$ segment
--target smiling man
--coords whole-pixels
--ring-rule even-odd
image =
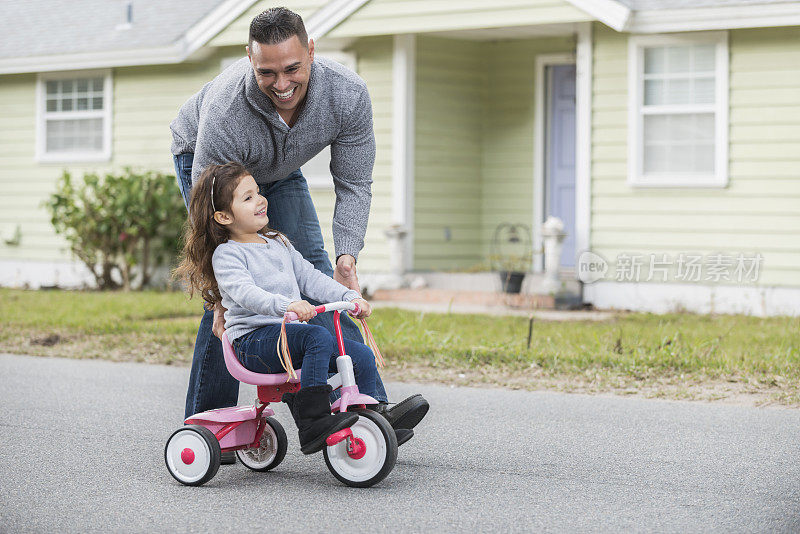
[[[242,163],[250,170],[267,202],[269,226],[286,234],[296,249],[315,267],[350,288],[360,292],[355,263],[364,242],[371,200],[371,176],[376,153],[370,99],[364,80],[338,63],[314,57],[314,42],[309,39],[300,16],[284,8],[274,8],[257,15],[251,23],[246,57],[236,62],[187,100],[170,126],[173,138],[171,149],[182,195],[187,206],[192,185],[206,166],[231,161]],[[204,312],[196,340],[186,404],[186,417],[204,410],[236,405],[238,398],[238,383],[226,370],[220,341],[213,333],[221,336],[222,324],[220,310]],[[325,250],[318,218],[300,168],[328,145],[331,149],[331,170],[337,199],[332,222],[336,262],[335,271]],[[378,408],[396,429],[411,429],[427,414],[428,403],[417,394],[396,405]],[[363,342],[360,332],[352,321],[344,320],[344,337]],[[311,321],[333,330],[331,314],[322,314]],[[376,398],[384,403],[388,400],[379,377]]]

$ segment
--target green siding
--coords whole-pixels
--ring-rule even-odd
[[[112,159],[108,162],[86,163],[37,163],[34,158],[36,138],[36,75],[0,76],[0,121],[4,126],[0,139],[0,185],[5,189],[0,201],[0,228],[8,228],[19,223],[22,229],[22,241],[19,247],[2,246],[0,254],[3,259],[28,260],[64,260],[70,257],[61,238],[53,234],[47,213],[40,205],[51,194],[58,178],[65,169],[79,175],[87,171],[103,172],[129,166],[142,169],[152,169],[174,173],[169,147],[171,140],[168,124],[175,116],[181,104],[219,71],[220,59],[231,51],[222,49],[203,62],[173,65],[113,69]]]
[[[627,186],[627,37],[595,24],[593,103],[592,205],[591,248],[613,261],[620,252],[668,254],[674,257],[681,252],[706,255],[721,252],[733,254],[760,252],[764,257],[761,285],[800,286],[800,111],[800,27],[736,30],[729,32],[730,66],[729,186],[723,189],[638,189]]]
[[[479,42],[421,36],[418,40],[415,193],[415,269],[460,269],[486,265],[495,228],[502,222],[531,224],[533,204],[535,57],[540,54],[569,53],[574,50],[574,39],[570,37],[489,42]],[[450,240],[445,239],[449,228]]]
[[[480,262],[481,176],[481,150],[483,107],[487,78],[482,44],[474,42],[421,36],[417,39],[415,136],[414,265],[417,270],[465,268]]]
[[[366,81],[372,102],[374,127],[376,140],[376,159],[373,171],[372,202],[369,223],[365,240],[365,246],[360,255],[358,265],[360,272],[389,272],[389,247],[383,231],[392,224],[392,145],[392,63],[393,41],[391,37],[377,37],[358,40],[351,49],[356,53],[358,74]],[[333,211],[334,193],[330,190],[327,195],[327,203],[322,203],[321,194],[311,193],[320,214],[328,251],[333,255],[333,242],[329,234]]]
[[[579,22],[593,20],[586,13],[561,0],[499,0],[490,3],[483,0],[464,0],[457,2],[450,0],[371,0],[329,33],[330,37],[348,37],[370,35],[382,35],[499,27]]]
[[[36,75],[0,76],[0,83],[0,184],[4,191],[0,199],[0,232],[9,232],[19,223],[23,229],[21,246],[12,247],[0,243],[0,260],[69,260],[70,256],[63,239],[53,234],[48,215],[40,205],[52,192],[63,169],[67,169],[78,175],[90,170],[103,172],[129,166],[175,173],[170,152],[171,137],[168,125],[186,99],[219,73],[221,59],[239,54],[240,47],[225,47],[214,50],[203,62],[189,62],[177,65],[119,68],[113,70],[112,158],[109,162],[85,164],[38,163],[34,159],[36,136]],[[388,225],[391,212],[391,38],[362,39],[354,46],[359,58],[359,69],[368,83],[372,94],[378,150],[374,178],[372,215],[367,233],[365,252],[359,263],[361,271],[386,271],[388,263],[388,252],[383,230]],[[333,190],[312,189],[312,197],[317,207],[327,250],[333,255],[331,231],[334,197]]]
[[[41,190],[46,187],[46,180],[33,167],[36,137],[35,124],[35,87],[36,75],[27,75],[0,76],[0,166],[0,186],[3,192],[0,196],[0,232],[9,233],[19,224],[23,233],[23,245],[27,245],[29,240],[40,241],[45,237],[49,228],[38,221],[47,216],[39,206],[43,197]],[[0,241],[0,257],[7,258],[24,257],[24,247],[9,247]],[[47,250],[40,247],[34,252],[41,256],[46,254]]]
[[[322,6],[327,3],[326,0],[288,0],[277,3],[273,1],[260,1],[256,3],[238,17],[207,44],[211,47],[216,47],[237,45],[242,46],[246,45],[249,32],[249,27],[253,18],[262,12],[272,7],[281,6],[285,7],[299,14],[305,20]]]

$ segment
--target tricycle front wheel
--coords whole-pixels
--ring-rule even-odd
[[[370,410],[358,410],[359,419],[351,428],[354,440],[358,442],[357,451],[348,451],[348,438],[332,446],[327,446],[323,451],[326,464],[330,471],[338,480],[351,487],[369,487],[381,481],[393,470],[397,457],[397,444],[395,431],[382,415]]]

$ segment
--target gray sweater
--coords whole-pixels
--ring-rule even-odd
[[[226,308],[225,317],[225,327],[230,341],[251,331],[270,323],[280,323],[288,305],[293,302],[301,300],[301,292],[311,298],[323,302],[350,301],[361,296],[355,291],[350,290],[316,269],[289,243],[281,240],[264,237],[264,243],[241,243],[230,240],[218,246],[214,252],[212,262],[214,273],[222,298],[222,306]]]
[[[331,146],[331,171],[337,196],[333,220],[333,235],[336,256],[347,254],[357,257],[363,246],[371,202],[371,178],[375,157],[375,142],[370,98],[364,80],[335,61],[317,57],[312,64],[306,99],[294,125],[291,129],[281,121],[270,99],[259,89],[249,60],[245,57],[230,66],[185,103],[170,126],[173,138],[171,149],[173,154],[193,153],[192,178],[195,182],[206,165],[235,161],[244,164],[251,172],[257,183],[264,184],[282,179],[298,169],[327,146]]]

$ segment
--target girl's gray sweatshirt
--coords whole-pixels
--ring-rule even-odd
[[[336,257],[347,253],[356,258],[363,246],[370,208],[372,175],[376,149],[372,118],[371,101],[364,81],[356,74],[332,60],[317,57],[312,64],[307,94],[294,125],[290,128],[280,119],[271,101],[258,87],[252,66],[246,57],[231,65],[194,95],[180,108],[177,118],[170,124],[173,140],[171,148],[172,154],[193,153],[192,178],[195,182],[205,166],[233,161],[246,165],[259,185],[285,178],[327,147],[331,147],[330,169],[335,187],[336,201],[333,219],[333,237]]]
[[[321,302],[350,301],[360,297],[357,291],[348,289],[323,273],[302,257],[288,241],[262,236],[265,243],[241,243],[230,240],[218,246],[214,252],[212,262],[214,273],[222,298],[222,306],[226,308],[225,316],[225,327],[230,341],[251,331],[270,323],[280,323],[290,303],[301,300],[301,293]]]

